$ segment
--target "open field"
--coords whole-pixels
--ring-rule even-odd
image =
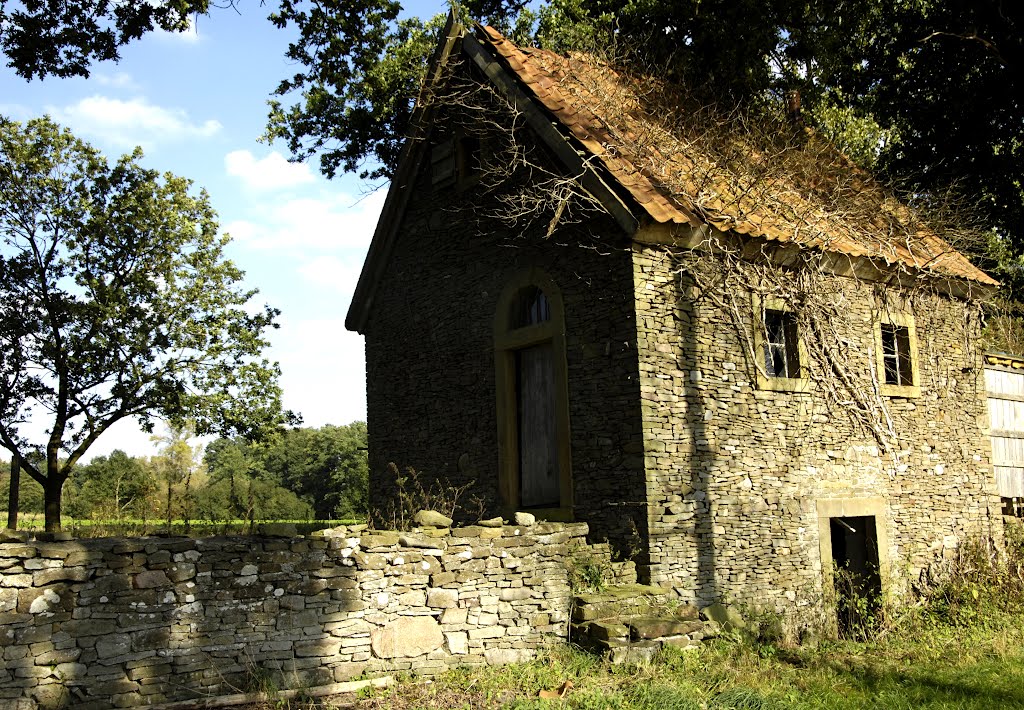
[[[765,645],[734,639],[722,639],[695,651],[669,651],[650,663],[637,666],[611,666],[595,656],[567,646],[552,648],[543,658],[528,664],[450,672],[429,682],[411,677],[402,679],[394,687],[351,696],[315,701],[279,701],[249,708],[356,708],[360,710],[479,709],[538,710],[544,708],[570,708],[580,710],[725,710],[730,708],[755,710],[884,708],[894,710],[925,708],[964,709],[1024,708],[1024,616],[998,615],[967,629],[944,626],[917,629],[875,643],[829,642],[814,648]],[[539,694],[561,692],[564,697],[548,700]]]
[[[64,515],[62,522],[62,528],[76,538],[111,537],[135,537],[151,535],[169,535],[199,537],[217,535],[242,535],[251,533],[251,523],[247,520],[208,521],[204,520],[173,520],[169,531],[166,520],[152,519],[145,520],[125,518],[118,520],[75,519]],[[269,523],[287,523],[295,525],[297,534],[304,535],[317,530],[343,525],[352,525],[365,521],[353,519],[337,520],[256,520],[252,524]],[[42,513],[20,513],[18,519],[18,529],[32,533],[42,531],[45,527]],[[7,511],[0,511],[0,520],[6,521]]]

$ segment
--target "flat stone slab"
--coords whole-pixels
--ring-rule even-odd
[[[397,531],[375,531],[371,532],[365,532],[360,536],[361,542],[361,546],[365,549],[370,549],[378,547],[389,547],[398,544],[400,535]]]
[[[442,550],[446,547],[446,543],[442,540],[429,536],[419,537],[411,535],[400,535],[397,542],[404,547],[418,549],[428,549],[441,548]]]
[[[415,513],[414,520],[417,525],[425,527],[442,528],[450,528],[453,522],[453,519],[436,511],[430,510],[422,510]]]
[[[442,646],[445,640],[439,624],[433,617],[425,616],[417,617],[403,617],[371,632],[371,649],[376,657],[385,659],[403,657],[409,658],[423,655]]]
[[[604,641],[613,640],[624,640],[630,635],[630,628],[624,624],[612,622],[593,621],[587,625],[587,633],[591,639]]]
[[[703,629],[703,623],[699,621],[684,621],[654,617],[640,617],[629,619],[626,623],[630,630],[630,636],[634,639],[655,639],[676,636],[683,636]]]

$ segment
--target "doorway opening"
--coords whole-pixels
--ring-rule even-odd
[[[878,539],[875,516],[844,516],[829,518],[832,558],[835,568],[834,584],[837,596],[838,627],[841,636],[847,638],[860,638],[866,635],[876,619],[881,601],[881,582]]]

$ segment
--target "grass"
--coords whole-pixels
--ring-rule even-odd
[[[168,532],[166,520],[153,519],[145,520],[128,519],[110,520],[76,519],[64,515],[62,522],[62,528],[76,538],[121,537],[131,537],[151,535],[166,535],[200,537],[219,535],[244,535],[250,532],[250,523],[246,520],[208,521],[204,520],[190,520],[187,526],[185,520],[174,520]],[[298,534],[305,535],[317,530],[344,525],[352,525],[366,521],[354,519],[339,520],[256,520],[256,525],[263,523],[290,523],[295,525]],[[44,516],[40,513],[19,513],[18,530],[37,532],[44,530]],[[6,512],[0,512],[3,516],[6,521]]]
[[[922,708],[977,709],[1024,707],[1024,616],[1006,615],[982,628],[933,628],[923,634],[918,630],[877,643],[830,642],[815,649],[757,645],[734,640],[719,640],[695,651],[666,650],[654,662],[637,666],[611,666],[596,657],[568,646],[554,647],[535,662],[513,666],[452,671],[427,684],[410,679],[393,688],[380,691],[353,706],[368,710],[404,710],[440,708],[507,708],[511,710],[570,708],[581,710],[786,709]],[[540,690],[558,690],[568,680],[572,684],[562,700],[540,699]]]

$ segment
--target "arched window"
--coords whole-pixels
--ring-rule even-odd
[[[495,338],[500,487],[504,504],[510,510],[529,509],[548,519],[571,519],[571,474],[563,307],[560,295],[553,281],[539,270],[530,270],[510,282],[501,297],[495,323]]]
[[[535,285],[529,285],[518,290],[511,305],[512,309],[509,320],[511,328],[515,329],[546,322],[551,320],[550,304],[544,291]]]

